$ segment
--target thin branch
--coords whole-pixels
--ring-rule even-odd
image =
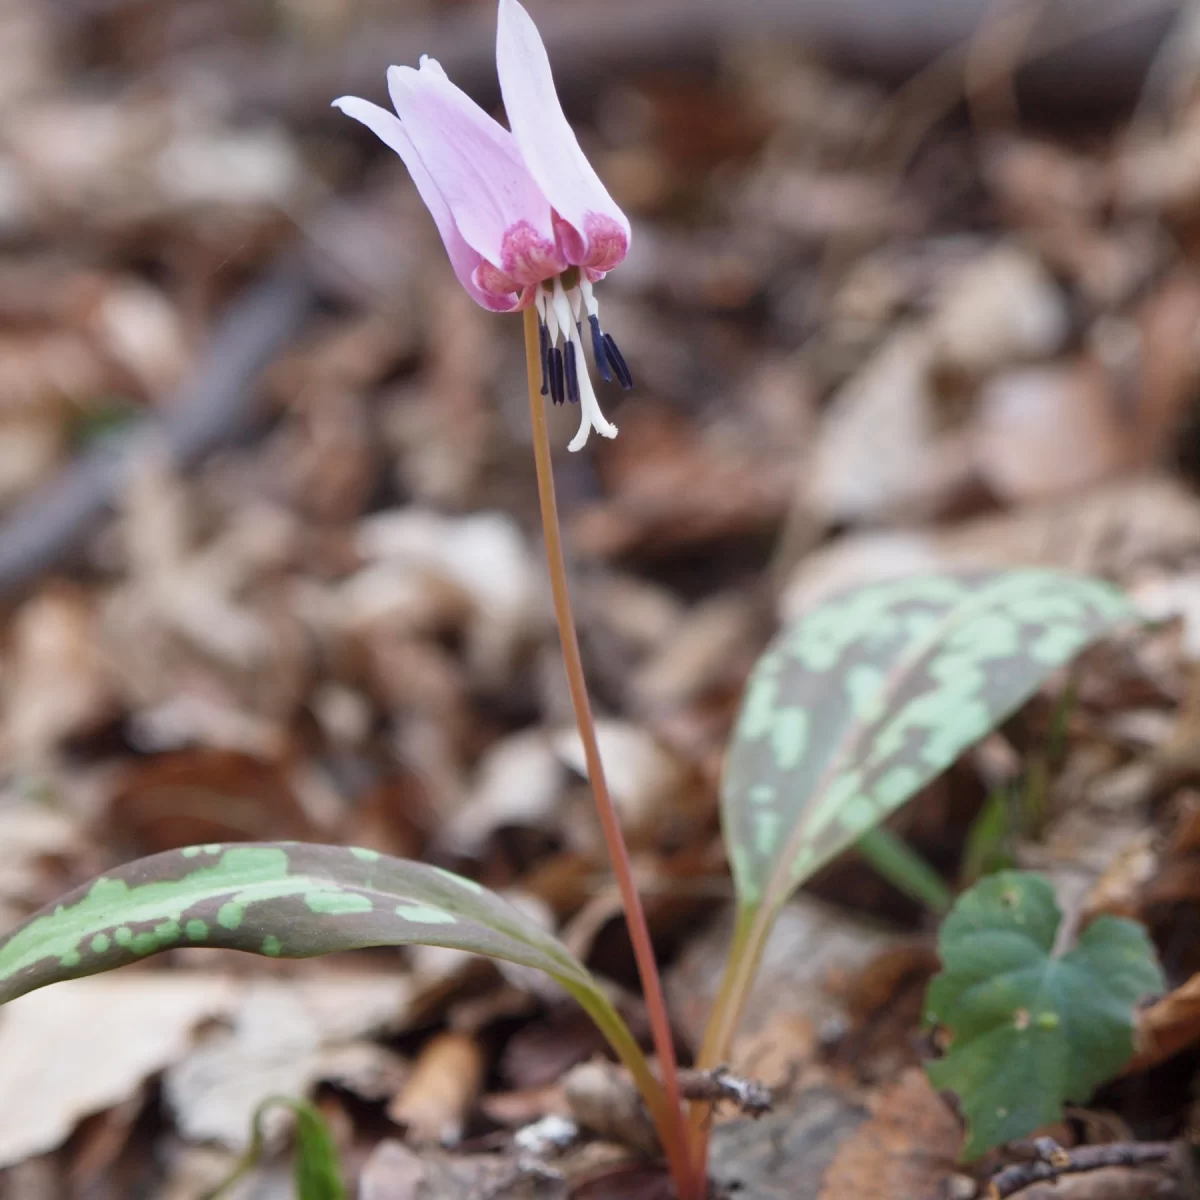
[[[683,1097],[689,1101],[713,1104],[723,1101],[733,1103],[743,1114],[756,1118],[771,1112],[773,1108],[773,1099],[769,1088],[761,1082],[732,1074],[724,1066],[706,1070],[694,1069],[681,1069],[679,1073],[680,1087]]]
[[[310,312],[316,296],[312,274],[296,254],[288,254],[232,304],[219,322],[194,374],[164,405],[165,415],[141,422],[115,447],[108,443],[91,449],[21,501],[0,527],[0,595],[16,592],[78,549],[107,512],[147,447],[164,451],[173,465],[188,468],[251,427],[257,417],[252,395],[260,371],[295,334]]]
[[[577,6],[548,3],[531,6],[563,88],[585,90],[615,71],[629,72],[652,66],[710,64],[734,41],[787,40],[803,45],[821,60],[893,79],[907,78],[952,49],[969,43],[983,22],[991,0],[957,0],[952,4],[921,0],[791,0],[632,0]],[[367,95],[380,88],[389,63],[416,62],[422,53],[432,54],[461,85],[488,102],[496,97],[494,15],[486,6],[422,23],[390,20],[360,22],[339,46],[295,44],[264,50],[232,41],[203,48],[204,67],[226,80],[241,103],[270,110],[312,113],[328,106],[329,97],[349,91]],[[1063,47],[1025,72],[1034,91],[1070,105],[1136,98],[1141,81],[1180,7],[1180,0],[1107,0],[1108,9],[1126,16],[1119,26]],[[1066,0],[1052,0],[1043,27],[1051,40],[1078,18],[1078,5]]]
[[[1116,1143],[1081,1147],[1070,1150],[1060,1147],[1050,1139],[1039,1139],[1035,1160],[1009,1166],[992,1178],[987,1191],[988,1200],[1004,1200],[1039,1182],[1054,1181],[1065,1175],[1076,1174],[1114,1167],[1129,1168],[1164,1162],[1173,1155],[1175,1144],[1170,1142]]]

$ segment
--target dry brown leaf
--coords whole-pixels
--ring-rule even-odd
[[[882,951],[903,941],[899,936],[808,896],[801,896],[782,909],[770,935],[739,1026],[745,1035],[764,1028],[776,1013],[796,1014],[818,1029],[825,1022],[847,1023],[844,999],[835,989],[847,978],[856,975]],[[698,1044],[713,1001],[731,937],[731,915],[727,912],[689,944],[674,967],[667,972],[665,983],[668,998],[681,1028],[692,1044]]]
[[[336,1052],[367,1034],[403,1029],[409,1016],[412,987],[405,975],[329,973],[317,977],[279,981],[251,979],[237,989],[235,1000],[225,1011],[226,1025],[208,1030],[192,1049],[168,1066],[163,1087],[180,1133],[191,1141],[215,1141],[234,1150],[244,1149],[250,1136],[253,1113],[262,1100],[271,1095],[305,1096],[316,1083],[345,1069]],[[266,1129],[274,1134],[288,1121],[285,1113],[266,1114]]]
[[[658,1147],[658,1137],[637,1090],[625,1069],[607,1060],[598,1059],[571,1067],[563,1079],[566,1097],[572,1115],[581,1126],[606,1140],[618,1143],[644,1155],[654,1154]]]
[[[842,1143],[822,1180],[819,1200],[942,1200],[963,1140],[959,1121],[934,1091],[921,1068],[909,1068],[871,1104],[872,1116]]]
[[[1135,1038],[1136,1050],[1134,1057],[1126,1068],[1126,1072],[1144,1069],[1165,1061],[1181,1051],[1200,1041],[1200,974],[1196,974],[1179,987],[1174,989],[1137,1014]]]
[[[1104,372],[1097,363],[1085,359],[1020,369],[998,375],[982,388],[972,439],[975,458],[982,480],[1005,502],[1016,503],[1043,500],[1104,480],[1132,462],[1132,450]]]
[[[620,413],[621,436],[606,447],[601,465],[609,499],[589,505],[570,521],[568,539],[583,557],[607,558],[640,551],[660,555],[725,537],[742,536],[771,526],[785,510],[794,490],[795,460],[805,422],[796,420],[791,441],[757,426],[737,444],[721,426],[698,430],[659,408],[631,408]]]
[[[0,756],[11,765],[32,766],[43,761],[64,739],[93,727],[111,713],[113,699],[108,678],[96,649],[97,634],[94,610],[86,594],[74,588],[60,585],[42,590],[22,607],[14,620],[12,660],[5,681],[3,714],[0,718]]]
[[[554,829],[562,822],[559,802],[566,779],[565,771],[546,733],[541,728],[518,733],[494,743],[479,761],[474,782],[462,806],[438,832],[438,837],[453,853],[477,855],[493,833],[505,826]]]
[[[1038,260],[1016,245],[1002,244],[971,261],[946,283],[929,322],[932,358],[937,368],[977,377],[1009,364],[1051,355],[1059,349],[1068,330],[1068,315],[1063,297]]]
[[[965,521],[942,528],[847,535],[806,557],[795,570],[780,599],[780,617],[785,622],[834,593],[855,586],[920,572],[970,567],[995,568],[1040,564],[1103,576],[1127,577],[1140,565],[1183,556],[1200,549],[1200,503],[1189,490],[1165,476],[1149,475],[1104,485],[1066,499],[1004,514]]]
[[[111,803],[108,818],[124,843],[143,853],[154,853],[176,847],[210,842],[282,839],[311,840],[312,826],[295,795],[283,768],[240,752],[199,748],[132,761],[124,772]]]
[[[906,516],[928,515],[968,479],[970,465],[959,430],[943,430],[931,376],[936,359],[934,341],[924,328],[899,327],[850,381],[833,396],[820,421],[806,493],[807,506],[826,521],[894,521]]]
[[[690,765],[656,739],[644,728],[618,720],[601,720],[596,723],[597,742],[607,784],[631,848],[690,845],[694,833],[711,815],[713,798],[699,783]],[[582,743],[577,729],[559,731],[552,742],[562,761],[586,778],[587,770]],[[590,830],[590,840],[575,848],[598,852],[601,846],[598,830]]]
[[[394,1122],[407,1128],[409,1139],[417,1143],[453,1145],[461,1139],[469,1113],[477,1101],[483,1080],[484,1062],[483,1050],[476,1038],[465,1033],[447,1032],[435,1036],[427,1042],[415,1062],[408,1082],[388,1107],[388,1115]]]
[[[359,1200],[417,1200],[421,1196],[426,1176],[425,1164],[420,1156],[398,1141],[385,1139],[377,1145],[364,1165],[359,1178]]]
[[[0,803],[0,928],[6,929],[28,914],[43,898],[47,903],[51,898],[50,889],[62,886],[44,868],[47,860],[75,860],[83,856],[85,841],[79,823],[67,814],[30,802],[20,802],[10,805],[6,800]]]
[[[70,982],[10,1003],[0,1015],[0,1165],[8,1165],[51,1149],[66,1139],[82,1118],[127,1100],[150,1077],[186,1057],[197,1029],[205,1021],[230,1015],[238,1003],[239,988],[233,980],[218,976],[190,974],[124,973]]]

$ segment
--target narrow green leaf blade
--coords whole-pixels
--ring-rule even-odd
[[[331,1134],[324,1120],[316,1109],[306,1104],[295,1104],[292,1109],[296,1114],[296,1144],[294,1153],[293,1176],[297,1200],[346,1200],[347,1194],[343,1180],[337,1151]]]
[[[932,981],[926,1000],[925,1022],[945,1027],[953,1037],[947,1056],[926,1066],[932,1084],[957,1093],[971,1134],[962,1154],[967,1160],[1059,1119],[1064,1102],[1085,1103],[1097,1086],[1116,1073],[1133,1054],[1133,1008],[1140,998],[1165,985],[1150,941],[1139,924],[1106,916],[1092,922],[1074,949],[1057,960],[1050,956],[1061,918],[1050,883],[1033,874],[1005,871],[986,879],[962,895],[942,927],[938,942],[944,970]]]
[[[563,945],[509,904],[480,885],[440,869],[355,848],[291,843],[207,845],[162,853],[116,869],[41,911],[0,941],[0,1004],[50,983],[109,970],[178,946],[214,946],[279,957],[306,957],[365,947],[420,943],[448,946],[544,970],[577,994],[598,992],[594,979]]]
[[[251,1141],[245,1152],[223,1182],[205,1196],[203,1200],[220,1200],[232,1194],[237,1184],[258,1166],[265,1152],[264,1117],[269,1109],[280,1107],[288,1108],[295,1117],[293,1164],[293,1178],[296,1200],[348,1200],[334,1139],[319,1111],[308,1102],[285,1096],[273,1096],[263,1100],[253,1116]]]
[[[894,811],[1024,701],[1055,670],[1116,624],[1134,615],[1118,591],[1102,583],[1050,570],[1027,569],[998,573],[964,573],[915,577],[864,587],[819,606],[784,629],[760,659],[751,676],[728,757],[722,791],[722,818],[738,897],[743,907],[775,909],[806,878]]]

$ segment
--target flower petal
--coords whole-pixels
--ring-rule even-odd
[[[405,129],[466,242],[498,270],[520,285],[530,285],[561,272],[568,264],[556,244],[553,218],[548,201],[527,169],[513,136],[450,81],[435,60],[424,58],[419,71],[408,67],[389,67],[388,80],[391,97]]]
[[[477,303],[493,311],[510,311],[519,305],[518,296],[485,290],[475,282],[475,273],[483,261],[482,256],[464,240],[455,222],[451,211],[412,143],[399,118],[377,105],[357,97],[346,96],[333,101],[333,106],[367,126],[403,160],[421,197],[435,221],[456,275],[463,286]]]
[[[546,49],[532,20],[518,0],[499,0],[497,43],[497,64],[505,107],[516,142],[532,176],[553,207],[571,229],[559,231],[570,261],[600,271],[610,270],[624,258],[630,241],[630,226],[583,153],[558,101]]]

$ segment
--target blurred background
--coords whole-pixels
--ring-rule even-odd
[[[544,574],[518,319],[487,314],[465,296],[400,161],[328,102],[348,92],[386,104],[385,67],[433,53],[468,92],[498,113],[493,0],[0,0],[0,928],[117,862],[190,843],[285,838],[357,844],[458,869],[516,898],[614,982],[630,1020],[644,1032],[631,962],[582,773]],[[729,888],[715,815],[721,757],[748,669],[781,621],[838,588],[919,569],[1049,563],[1116,579],[1156,615],[1183,618],[1141,655],[1083,674],[1081,725],[1052,765],[1049,829],[1033,857],[1086,889],[1152,826],[1121,805],[1162,788],[1161,752],[1196,715],[1193,662],[1200,653],[1200,413],[1200,8],[1190,0],[530,0],[580,141],[634,226],[632,253],[598,293],[637,386],[600,392],[621,436],[567,456],[576,413],[550,413],[580,635],[614,788],[645,887],[685,1053],[698,1034],[722,959]],[[561,1107],[561,1072],[600,1049],[583,1017],[522,979],[440,950],[283,964],[219,952],[176,951],[129,972],[42,992],[0,1014],[0,1197],[201,1197],[244,1148],[255,1103],[273,1092],[318,1099],[353,1177],[374,1200],[520,1194],[524,1183],[412,1148],[457,1141],[487,1151],[504,1131]],[[792,909],[741,1062],[776,1084],[820,1064],[869,1089],[915,1063],[918,1000],[932,966],[929,917],[850,855]],[[896,827],[951,880],[960,878],[988,794],[1027,773],[1052,717],[1039,702],[900,814]],[[289,1196],[287,1166],[273,1160],[238,1195]],[[1053,799],[1117,795],[1104,813]]]

